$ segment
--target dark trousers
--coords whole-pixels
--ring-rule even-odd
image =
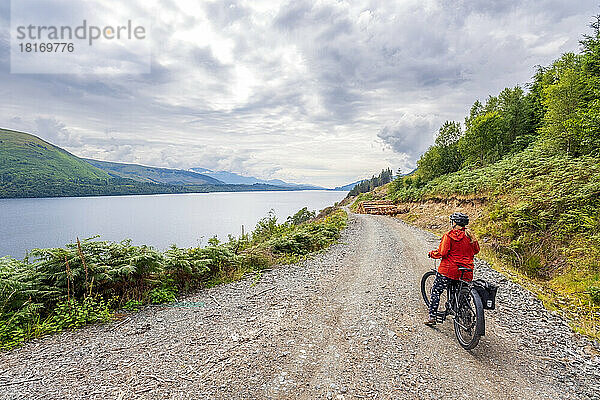
[[[438,310],[441,295],[448,286],[452,280],[449,278],[437,273],[434,282],[430,298],[429,314],[430,318],[435,318]]]

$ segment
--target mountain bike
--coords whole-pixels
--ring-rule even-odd
[[[436,322],[443,323],[450,314],[453,318],[455,334],[460,345],[465,349],[470,350],[477,346],[479,340],[485,333],[485,326],[484,309],[480,295],[472,282],[468,282],[462,279],[464,272],[472,270],[466,267],[459,267],[461,274],[460,279],[451,281],[445,293],[440,296],[440,305],[436,318]],[[429,308],[431,291],[438,270],[434,269],[425,273],[421,280],[421,292],[425,303]],[[444,303],[446,308],[442,311],[439,311]]]

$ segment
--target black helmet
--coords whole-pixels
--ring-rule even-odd
[[[449,216],[450,221],[455,223],[458,225],[463,227],[469,224],[469,218],[466,214],[458,212],[456,212]]]

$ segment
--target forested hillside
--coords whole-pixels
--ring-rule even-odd
[[[370,179],[366,179],[358,183],[352,188],[348,194],[348,196],[355,196],[361,193],[365,193],[391,182],[393,174],[390,168],[384,170],[377,176],[373,175]]]
[[[440,127],[435,142],[419,160],[417,171],[409,176],[398,178],[390,185],[388,196],[411,209],[411,204],[449,201],[450,208],[475,200],[482,204],[481,214],[474,224],[475,229],[499,260],[543,284],[547,291],[548,303],[565,310],[574,309],[582,320],[583,329],[597,335],[600,297],[600,15],[591,24],[592,32],[581,40],[581,52],[564,54],[550,65],[538,67],[532,81],[526,85],[507,88],[482,102],[476,100],[463,122],[448,121]]]

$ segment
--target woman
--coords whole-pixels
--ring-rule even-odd
[[[429,251],[429,258],[442,259],[432,288],[431,299],[429,310],[429,317],[424,323],[430,326],[435,325],[436,321],[435,317],[439,306],[440,296],[447,287],[451,280],[455,280],[462,279],[470,282],[473,278],[473,263],[474,255],[478,253],[480,249],[477,241],[473,236],[466,228],[469,222],[469,217],[465,214],[456,212],[450,216],[451,230],[442,237],[438,250]],[[470,271],[459,271],[459,267],[469,267]]]

